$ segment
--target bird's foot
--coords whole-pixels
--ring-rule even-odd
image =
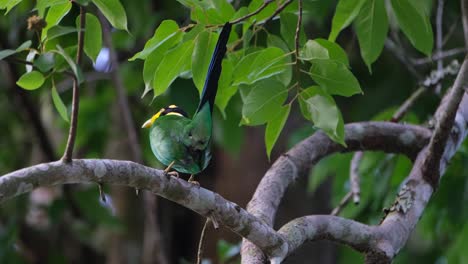
[[[195,180],[195,176],[193,173],[188,180],[188,182],[198,186],[199,187],[200,187],[200,183],[199,182]]]
[[[198,181],[192,180],[187,181],[192,184],[197,185],[199,187],[200,187],[200,183]]]
[[[168,176],[172,176],[178,178],[179,178],[179,173],[177,171],[173,171],[167,172],[165,170],[165,175]]]

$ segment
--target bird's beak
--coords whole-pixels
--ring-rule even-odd
[[[148,128],[152,126],[153,122],[153,120],[151,119],[147,120],[142,126],[142,128]]]
[[[162,109],[154,115],[153,115],[151,119],[147,120],[142,126],[142,128],[147,128],[151,127],[156,120],[156,119],[160,117],[161,114],[164,110],[164,108]]]

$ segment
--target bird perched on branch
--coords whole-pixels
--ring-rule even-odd
[[[180,108],[174,105],[163,108],[159,111],[143,124],[142,128],[151,128],[149,133],[151,149],[158,160],[168,167],[164,170],[169,174],[178,176],[177,172],[170,172],[171,167],[178,172],[191,174],[189,182],[199,184],[194,180],[194,176],[206,168],[211,158],[210,148],[212,133],[212,114],[222,66],[222,60],[227,50],[226,46],[229,36],[231,30],[232,24],[226,23],[223,27],[219,37],[209,66],[207,75],[200,102],[198,107],[192,119],[188,118],[187,114]]]

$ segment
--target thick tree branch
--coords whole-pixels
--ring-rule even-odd
[[[377,235],[378,234],[377,227],[373,226],[369,226],[355,221],[339,217],[327,215],[312,215],[298,218],[289,222],[278,230],[279,234],[284,236],[287,240],[289,253],[293,252],[307,241],[311,241],[327,239],[327,240],[339,242],[352,247],[360,252],[367,252],[373,249],[378,242]]]
[[[430,136],[429,130],[419,126],[405,125],[388,122],[366,122],[349,124],[345,126],[345,141],[349,148],[345,148],[329,139],[325,134],[319,132],[303,141],[278,159],[266,173],[259,184],[254,195],[247,207],[248,211],[272,227],[277,209],[287,187],[301,174],[305,173],[316,163],[324,157],[333,153],[354,151],[359,150],[379,150],[392,153],[401,153],[405,154],[411,158],[414,158],[421,148],[426,145]],[[243,263],[264,263],[265,258],[260,250],[254,245],[248,241],[244,240],[241,253]]]
[[[271,256],[284,255],[286,251],[284,240],[269,226],[240,207],[236,204],[226,200],[218,194],[166,174],[161,170],[154,169],[129,161],[105,160],[94,159],[82,160],[77,159],[70,163],[65,163],[61,161],[45,163],[22,169],[0,177],[0,202],[27,192],[40,186],[49,186],[61,184],[94,182],[128,186],[139,189],[147,190],[180,204],[206,217],[216,217],[219,222],[241,236],[250,240],[263,249],[265,253]]]
[[[457,110],[465,91],[468,86],[468,57],[466,57],[462,65],[459,73],[452,88],[441,103],[435,115],[436,125],[433,135],[428,146],[428,152],[424,159],[424,165],[421,169],[424,176],[435,188],[438,184],[439,178],[443,171],[440,167],[440,161],[442,157],[454,123]]]

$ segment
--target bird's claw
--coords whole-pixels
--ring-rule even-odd
[[[168,172],[165,172],[166,176],[172,176],[178,178],[179,178],[179,173],[176,171],[172,171]]]
[[[198,181],[192,180],[188,180],[189,183],[196,185],[199,187],[200,187],[200,183]]]

